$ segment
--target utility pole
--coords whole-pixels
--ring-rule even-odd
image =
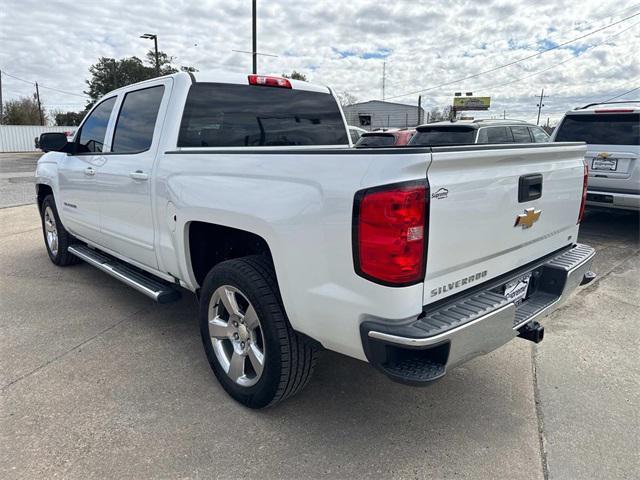
[[[257,0],[253,0],[252,3],[252,54],[253,64],[252,73],[257,75],[257,54],[258,56],[257,49]]]
[[[265,53],[261,53],[257,51],[257,0],[252,0],[252,51],[236,50],[231,50],[234,52],[249,54],[251,54],[252,58],[252,73],[255,75],[258,69],[257,62],[258,56],[278,57],[278,55],[269,54]]]
[[[539,99],[539,103],[537,105],[538,109],[537,122],[536,124],[539,125],[540,118],[541,112],[542,107],[546,106],[542,103],[544,98],[549,97],[544,95],[544,89],[542,89],[541,94]]]
[[[40,125],[44,127],[44,121],[39,92],[38,84],[39,83],[35,82],[36,96],[39,114],[40,120]]]
[[[418,118],[417,125],[420,125],[422,121],[422,97],[421,94],[418,98],[418,109],[417,116]]]
[[[116,60],[114,57],[113,62],[113,67],[112,71],[113,81],[113,88],[114,90],[118,88],[117,79],[116,67],[117,68]]]
[[[503,110],[503,119],[506,119],[506,110]]]
[[[384,102],[385,98],[385,93],[386,73],[386,62],[387,61],[383,62],[383,66],[382,85],[382,99]]]

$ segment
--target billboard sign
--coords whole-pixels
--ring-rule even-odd
[[[453,97],[453,107],[456,111],[475,110],[488,110],[490,106],[490,97],[461,97]]]

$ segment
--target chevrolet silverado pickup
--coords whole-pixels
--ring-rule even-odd
[[[104,96],[89,112],[70,143],[62,134],[43,134],[36,175],[37,197],[47,253],[54,264],[65,267],[83,260],[161,303],[175,301],[185,289],[198,295],[200,332],[208,362],[223,388],[236,400],[254,409],[272,405],[300,391],[308,383],[321,347],[366,361],[395,381],[416,385],[429,385],[455,366],[494,349],[518,336],[538,343],[544,333],[538,319],[556,308],[578,285],[590,282],[594,249],[576,242],[586,194],[585,145],[577,143],[352,148],[341,109],[330,88],[277,77],[231,74],[177,73],[121,88]]]

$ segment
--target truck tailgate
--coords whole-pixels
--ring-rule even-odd
[[[427,261],[423,300],[425,305],[463,291],[472,286],[499,276],[576,242],[578,230],[577,221],[582,198],[585,146],[580,143],[553,143],[555,144],[452,147],[435,147],[427,174],[430,187],[430,212],[429,216]],[[535,199],[540,179],[542,183],[541,196]]]

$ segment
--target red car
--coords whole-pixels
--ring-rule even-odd
[[[415,133],[416,129],[401,129],[399,130],[383,130],[364,133],[362,135],[355,145],[356,148],[375,147],[386,147],[406,145]]]

